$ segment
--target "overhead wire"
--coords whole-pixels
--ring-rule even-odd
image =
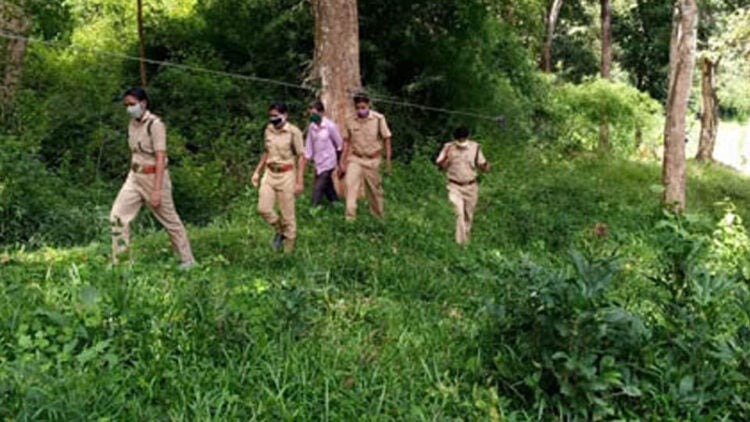
[[[211,69],[186,64],[135,56],[113,51],[80,46],[72,44],[63,44],[38,38],[24,36],[0,30],[0,38],[25,42],[31,44],[40,44],[49,47],[123,60],[143,62],[148,64],[174,68],[192,72],[249,81],[264,84],[280,86],[286,88],[292,88],[315,93],[315,88],[301,84],[283,81],[275,79]],[[429,112],[461,116],[494,121],[498,123],[503,123],[503,116],[493,116],[475,112],[438,107],[415,103],[387,97],[375,96],[370,95],[371,99],[380,103],[417,109]]]

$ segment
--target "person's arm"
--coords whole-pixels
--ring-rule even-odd
[[[339,170],[340,176],[346,173],[351,152],[351,148],[349,139],[345,138],[343,140],[342,157],[340,161]]]
[[[480,170],[484,172],[489,172],[490,168],[490,164],[486,159],[480,147],[478,145],[477,156],[477,163],[476,163]]]
[[[391,174],[392,166],[391,161],[392,153],[391,138],[389,137],[384,140],[385,145],[386,155],[386,173],[389,177]]]
[[[308,129],[307,134],[305,138],[305,151],[298,162],[298,172],[304,173],[306,169],[306,165],[309,160],[314,160],[314,151],[313,140],[311,135],[311,131],[312,130]]]
[[[166,149],[166,127],[160,119],[157,118],[146,124],[150,126],[150,136],[154,153],[155,163],[154,188],[149,199],[150,208],[157,209],[161,206],[162,195],[167,156]]]
[[[297,163],[296,182],[295,193],[298,195],[304,191],[304,178],[305,156],[306,152],[302,134],[299,130],[295,128],[292,139],[293,147],[293,152],[297,157]]]
[[[341,161],[343,149],[343,140],[337,125],[334,122],[331,126],[330,136],[334,147],[337,158],[337,162]]]
[[[155,165],[156,169],[155,171],[154,188],[151,194],[149,205],[154,209],[158,209],[161,204],[163,183],[166,166],[166,151],[155,151],[155,158],[156,162]]]
[[[253,186],[257,188],[259,186],[260,182],[260,174],[264,167],[265,167],[268,156],[268,155],[265,151],[261,156],[261,158],[258,164],[252,177],[252,182]]]
[[[386,173],[389,177],[391,174],[391,167],[392,147],[391,149],[392,141],[392,133],[385,117],[381,115],[378,120],[378,129],[380,138],[383,139],[386,152]]]
[[[297,178],[295,192],[298,195],[304,192],[304,175],[307,161],[303,154],[298,158],[297,169]]]
[[[452,148],[451,144],[444,147],[445,148],[441,152],[438,158],[437,163],[441,170],[445,170],[447,168],[449,160],[450,160],[450,155]]]

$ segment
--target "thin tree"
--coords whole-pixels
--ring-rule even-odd
[[[2,85],[0,89],[0,117],[4,121],[11,107],[17,90],[20,85],[23,72],[27,45],[25,38],[28,34],[31,27],[31,17],[24,1],[19,0],[15,4],[5,1],[0,1],[0,31],[20,37],[12,39],[5,39],[0,45],[0,74]]]
[[[611,79],[612,59],[612,45],[613,41],[612,30],[612,15],[611,0],[600,0],[601,36],[601,77],[604,79]]]
[[[352,114],[351,99],[352,93],[361,88],[358,12],[356,0],[311,0],[312,9],[315,20],[315,47],[313,64],[310,79],[319,82],[321,91],[320,96],[326,106],[328,115],[341,127],[345,124],[346,118]]]
[[[145,59],[145,39],[143,25],[143,9],[142,0],[137,0],[137,26],[139,41],[140,70],[141,85],[145,88],[148,82]]]
[[[542,49],[541,70],[546,73],[550,73],[552,70],[552,51],[555,29],[559,16],[561,8],[563,4],[563,0],[553,0],[553,1],[547,14],[545,14],[545,38]]]
[[[684,211],[686,203],[686,166],[685,151],[686,129],[686,116],[688,108],[695,59],[698,17],[698,8],[696,0],[676,0],[674,9],[673,28],[670,45],[670,54],[668,95],[666,107],[666,121],[664,135],[664,152],[662,174],[662,181],[664,186],[663,201],[666,205],[673,206],[676,212]]]
[[[611,4],[610,0],[600,0],[600,7],[601,31],[601,78],[607,80],[611,80],[612,58],[612,19]],[[599,139],[599,143],[598,147],[601,152],[605,152],[609,151],[611,147],[610,142],[609,119],[605,109],[602,116],[602,120],[600,124]]]
[[[718,129],[719,109],[719,99],[717,94],[716,81],[716,75],[720,60],[712,60],[709,56],[704,56],[701,60],[701,84],[702,100],[701,129],[698,152],[695,159],[700,162],[709,162],[713,161],[713,156]]]

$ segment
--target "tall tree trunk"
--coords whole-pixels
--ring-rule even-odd
[[[545,15],[545,39],[542,50],[541,66],[541,70],[546,73],[550,73],[552,70],[552,48],[555,29],[563,2],[563,0],[554,0],[547,15]]]
[[[148,83],[145,59],[145,39],[143,25],[143,9],[142,0],[137,0],[137,28],[139,40],[140,69],[140,73],[141,83],[142,87],[146,87],[147,83]]]
[[[612,58],[612,32],[611,19],[612,17],[610,0],[600,0],[601,34],[601,78],[607,80],[611,79]],[[610,134],[609,117],[605,111],[602,116],[602,120],[600,124],[599,139],[599,143],[598,148],[600,152],[609,152],[611,148],[610,139]]]
[[[686,117],[692,82],[692,77],[695,61],[698,9],[696,0],[677,0],[675,4],[672,33],[670,47],[670,58],[668,96],[666,107],[666,121],[664,135],[664,152],[662,174],[662,181],[664,186],[663,201],[666,205],[674,206],[674,210],[678,212],[684,211],[686,203],[686,168],[685,151],[686,129]]]
[[[704,57],[701,61],[702,79],[702,101],[701,132],[698,152],[695,160],[702,162],[708,162],[713,161],[713,155],[718,128],[719,108],[719,102],[715,82],[715,77],[719,62],[713,61],[708,57]]]
[[[311,0],[312,8],[315,21],[315,50],[312,71],[309,79],[320,81],[321,92],[320,96],[326,107],[328,115],[341,127],[345,124],[346,118],[352,114],[351,97],[352,93],[361,88],[358,13],[356,0]]]
[[[20,85],[23,72],[27,41],[23,39],[5,39],[0,45],[0,70],[3,84],[0,88],[0,117],[4,121],[12,106],[16,91]],[[22,37],[28,36],[31,24],[31,19],[23,1],[19,1],[14,4],[6,1],[0,1],[0,30],[15,35]]]
[[[611,0],[601,0],[601,49],[601,77],[604,79],[611,79],[612,57],[612,21]]]

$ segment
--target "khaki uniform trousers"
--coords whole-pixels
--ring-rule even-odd
[[[352,220],[356,218],[357,210],[357,200],[364,182],[365,191],[371,213],[376,217],[381,219],[384,215],[384,198],[382,186],[382,178],[380,172],[381,157],[363,158],[352,154],[349,159],[347,170],[345,177],[346,191],[346,208],[345,215],[348,220]]]
[[[139,212],[143,204],[148,203],[154,188],[155,175],[138,173],[131,171],[128,176],[115,201],[110,214],[110,220],[112,227],[113,264],[117,264],[126,254],[128,260],[132,260],[130,248],[130,224]],[[169,172],[165,170],[163,182],[161,204],[159,208],[150,210],[168,233],[173,248],[179,255],[182,263],[194,261],[186,229],[175,209],[172,194],[172,186]]]
[[[462,186],[450,182],[447,186],[449,201],[453,204],[456,220],[455,237],[455,241],[459,244],[463,245],[468,243],[470,239],[470,234],[472,227],[474,213],[478,199],[478,184],[474,183],[470,185]]]
[[[284,250],[290,253],[293,249],[296,236],[295,195],[295,171],[288,171],[280,173],[275,173],[269,170],[266,170],[261,182],[259,194],[258,211],[262,218],[284,236]],[[274,203],[278,201],[281,217],[277,214],[274,208]]]

